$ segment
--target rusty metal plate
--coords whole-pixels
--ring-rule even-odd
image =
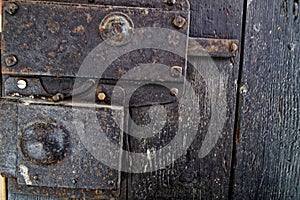
[[[150,0],[152,1],[146,0],[132,0],[128,1],[116,0],[55,0],[50,2],[55,2],[76,3],[80,4],[99,5],[117,6],[132,7],[136,7],[153,8],[166,10],[170,11],[183,10],[189,10],[190,8],[189,2],[185,0]],[[49,2],[49,0],[33,0],[36,1],[44,1]]]
[[[29,1],[17,2],[18,8],[15,14],[9,15],[6,11],[4,14],[4,21],[2,47],[2,62],[2,74],[19,75],[56,76],[60,77],[67,76],[75,77],[80,66],[86,56],[99,44],[103,42],[99,32],[99,27],[101,20],[110,13],[115,12],[121,12],[128,16],[133,22],[135,28],[153,27],[160,28],[176,29],[172,22],[178,13],[187,19],[189,18],[187,11],[175,11],[169,12],[156,9],[142,8],[134,8],[90,5],[56,4]],[[187,34],[188,29],[188,25],[177,31]],[[132,65],[132,60],[125,56],[119,62],[127,61]],[[119,75],[115,72],[106,78],[116,79]],[[16,57],[11,60],[5,63],[11,55]],[[4,2],[4,7],[7,6],[8,2]],[[178,65],[183,63],[174,62]],[[170,61],[165,60],[168,65]],[[14,63],[14,59],[18,60]],[[141,59],[140,63],[143,63]]]
[[[189,7],[187,1],[182,0],[173,5],[169,2],[157,1],[150,2],[144,1],[113,1],[109,7],[107,1],[99,1],[89,4],[85,1],[58,1],[54,2],[44,1],[19,1],[15,2],[9,1],[4,1],[4,22],[2,38],[2,60],[3,88],[2,95],[6,97],[19,95],[19,97],[33,96],[44,100],[64,91],[58,90],[54,93],[55,89],[53,85],[44,84],[43,77],[52,77],[59,82],[67,82],[62,90],[72,90],[74,78],[93,78],[97,82],[99,78],[114,86],[127,72],[133,69],[137,70],[143,70],[143,63],[158,63],[169,67],[163,71],[156,69],[145,75],[132,77],[127,81],[134,81],[138,83],[150,80],[154,82],[176,83],[176,87],[183,93],[183,76],[177,79],[172,76],[172,67],[181,66],[179,73],[184,76],[186,71],[187,55],[182,56],[160,49],[151,49],[147,48],[134,50],[116,58],[100,77],[97,73],[92,73],[82,76],[78,72],[84,60],[98,45],[103,43],[104,38],[102,29],[105,25],[105,20],[111,15],[117,15],[124,20],[128,20],[128,26],[132,26],[133,31],[147,27],[153,27],[157,29],[166,29],[175,31],[186,36],[178,41],[178,35],[167,35],[165,40],[169,42],[172,50],[182,48],[183,53],[187,51],[189,24]],[[25,80],[29,78],[25,89],[18,87],[18,80]],[[120,46],[116,46],[116,51],[125,47],[126,42]],[[93,65],[101,65],[102,61],[97,60]]]
[[[120,160],[122,147],[122,127],[118,126],[123,124],[123,113],[122,108],[114,108],[102,107],[96,108],[97,118],[93,115],[91,108],[79,108],[39,105],[24,103],[19,105],[18,110],[18,153],[17,172],[18,183],[22,185],[73,188],[99,189],[106,190],[116,190],[120,188],[120,171],[111,168],[107,166],[90,154],[85,145],[80,134],[92,130],[94,134],[98,134],[103,131],[107,138],[105,139],[120,147],[116,151],[107,153],[103,144],[98,149],[103,160]],[[114,117],[119,115],[119,120]],[[94,135],[88,137],[93,137],[98,138]],[[100,130],[98,126],[102,127]]]

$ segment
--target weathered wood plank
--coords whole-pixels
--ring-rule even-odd
[[[241,13],[243,13],[243,1],[239,0],[220,0],[216,1],[202,0],[189,0],[191,7],[191,25],[190,32],[191,36],[196,37],[220,38],[225,39],[239,39],[240,37],[242,24],[241,17]]]
[[[132,174],[128,182],[128,191],[129,199],[228,199],[228,194],[230,177],[233,135],[234,118],[236,94],[236,86],[239,62],[239,56],[235,58],[236,64],[232,65],[230,59],[215,59],[215,63],[221,71],[228,75],[228,82],[226,82],[226,87],[227,96],[226,101],[228,105],[226,124],[218,141],[215,147],[209,155],[204,158],[199,158],[199,150],[203,142],[207,130],[204,124],[208,123],[210,119],[202,118],[199,122],[200,130],[194,142],[189,149],[186,155],[183,156],[172,165],[163,170],[159,170],[155,172],[143,174]],[[241,39],[243,2],[235,0],[225,1],[214,1],[204,0],[206,1],[191,0],[191,23],[190,34],[194,37],[222,38],[229,39]],[[194,86],[201,96],[206,83],[202,78],[202,74],[195,71],[191,68],[188,69],[188,79],[194,83]],[[146,152],[151,145],[147,141],[142,139],[141,141],[131,140],[131,150],[139,152]],[[205,61],[198,57],[191,57],[189,60],[192,64],[197,65],[203,64],[202,69],[205,69]],[[172,139],[172,135],[161,135],[161,142],[157,141],[151,141],[156,144],[166,143]],[[202,109],[207,111],[208,108],[203,105],[203,102],[200,102]]]
[[[205,59],[197,57],[189,58],[190,63],[195,66],[199,67],[197,72],[194,68],[189,68],[188,73],[188,80],[193,83],[194,88],[199,96],[199,102],[201,113],[201,119],[197,122],[199,129],[196,138],[186,153],[175,162],[164,169],[149,173],[136,174],[132,174],[129,183],[129,199],[224,199],[228,199],[228,193],[230,177],[232,147],[233,135],[235,96],[235,87],[234,83],[235,77],[233,72],[234,68],[229,60],[214,60],[215,64],[222,75],[216,78],[217,82],[221,82],[225,80],[224,84],[226,92],[226,96],[222,97],[223,93],[216,90],[214,94],[226,102],[225,126],[221,128],[221,133],[216,144],[208,155],[203,158],[199,157],[199,153],[202,146],[206,143],[204,139],[208,134],[208,130],[210,125],[212,117],[211,112],[216,112],[210,106],[209,102],[214,100],[207,97],[207,93],[214,93],[207,85],[209,81],[207,77],[214,81],[214,76],[210,70],[213,66]],[[174,139],[174,134],[181,134],[170,131],[162,131],[154,137],[156,138],[146,139],[136,139],[131,138],[131,150],[135,152],[146,152],[158,146],[162,148]],[[166,160],[172,159],[173,151],[167,155],[163,155],[153,162],[146,163],[145,166],[153,166],[159,163],[159,159]],[[134,118],[145,113],[143,109],[138,108],[131,112],[135,113]],[[221,123],[221,119],[213,128],[215,132],[212,134],[217,134],[218,130],[216,126]],[[186,131],[186,137],[190,137],[191,133]],[[135,120],[140,124],[143,118]],[[218,116],[222,116],[222,111],[219,110]],[[212,80],[213,84],[218,84]],[[172,116],[177,116],[175,112]],[[217,86],[221,88],[222,84]],[[175,127],[170,129],[174,131]]]
[[[235,177],[235,182],[233,196],[236,199],[267,199],[300,199],[300,123],[300,48],[300,21],[299,16],[295,13],[299,12],[299,1],[289,0],[266,1],[256,0],[248,1],[247,10],[247,19],[243,74],[241,93],[241,105],[239,133],[237,147],[237,159]]]

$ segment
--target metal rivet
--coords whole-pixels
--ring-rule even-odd
[[[75,180],[74,178],[72,181],[73,184],[76,184],[77,182],[76,178]]]
[[[100,34],[103,40],[108,44],[112,46],[121,46],[126,44],[131,41],[133,34],[133,30],[134,26],[132,21],[129,16],[123,13],[117,12],[108,15],[104,18],[100,24],[99,28]]]
[[[180,91],[176,88],[172,88],[171,90],[170,88],[170,94],[173,96],[178,96],[179,92]]]
[[[178,15],[174,18],[173,23],[173,24],[175,27],[180,29],[184,27],[186,23],[187,22],[185,18],[180,15]]]
[[[171,76],[175,78],[179,78],[182,74],[183,70],[182,67],[178,66],[174,66],[172,67],[171,68]]]
[[[176,1],[177,0],[165,0],[165,3],[169,5],[170,6],[171,6],[175,5]]]
[[[17,83],[17,87],[22,90],[26,88],[27,86],[27,82],[24,80],[19,80]]]
[[[6,10],[4,11],[11,15],[13,15],[18,11],[19,7],[16,3],[12,2],[11,3],[7,3],[9,4],[4,8]]]
[[[106,94],[103,92],[102,92],[98,94],[98,98],[100,101],[104,101],[106,98]]]
[[[34,175],[33,178],[36,182],[38,179],[38,175]]]
[[[4,60],[5,60],[5,63],[7,67],[11,67],[16,65],[18,62],[18,60],[16,56],[14,55],[10,55],[6,56]]]

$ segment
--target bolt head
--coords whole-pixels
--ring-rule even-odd
[[[17,85],[18,88],[22,90],[24,90],[27,86],[27,82],[24,80],[18,80]]]
[[[186,25],[187,21],[185,18],[180,15],[178,15],[174,18],[173,23],[173,24],[176,28],[180,29],[184,27]]]
[[[100,101],[104,101],[106,98],[106,94],[103,92],[102,92],[98,94],[98,98]]]
[[[6,56],[4,60],[7,67],[11,67],[16,65],[18,62],[17,57],[14,55],[9,55],[7,56]]]

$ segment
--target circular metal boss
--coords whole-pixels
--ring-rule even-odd
[[[121,46],[126,44],[131,41],[133,34],[134,25],[130,17],[123,13],[119,12],[113,12],[115,13],[111,13],[105,17],[104,18],[100,24],[99,28],[102,39],[108,44],[112,46]]]
[[[36,123],[31,125],[26,128],[22,134],[20,140],[19,138],[19,143],[20,149],[24,157],[30,161],[35,164],[42,165],[48,165],[54,163],[61,160],[65,157],[67,149],[68,141],[68,135],[66,131],[61,127],[53,124],[45,123]]]

